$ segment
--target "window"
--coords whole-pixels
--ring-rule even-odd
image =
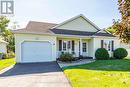
[[[111,51],[111,41],[109,41],[108,44],[108,51]]]
[[[63,41],[63,51],[67,51],[67,50],[71,49],[71,41]]]
[[[67,43],[66,41],[63,41],[63,50],[66,51]]]
[[[59,51],[62,51],[62,40],[59,40]]]
[[[75,45],[74,47],[75,44],[73,39],[72,42],[72,50],[74,53],[75,47],[74,49]]]
[[[111,51],[112,51],[112,41],[110,40],[104,40],[104,42],[103,46],[106,50]]]
[[[72,48],[71,47],[71,42],[69,41],[68,40],[67,45],[68,49]]]
[[[88,43],[84,42],[82,44],[83,48],[82,46],[83,50],[82,48],[83,52],[87,52],[87,44]]]

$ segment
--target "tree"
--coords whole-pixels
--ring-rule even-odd
[[[7,50],[10,51],[14,51],[14,36],[10,29],[7,28],[10,21],[6,16],[0,16],[0,35],[7,43],[8,41]]]
[[[0,16],[0,28],[1,34],[3,34],[7,27],[9,23],[10,22],[8,18],[4,16]]]
[[[116,32],[115,29],[111,28],[113,27],[109,27],[105,30],[111,33],[112,34],[114,34]]]
[[[113,34],[118,35],[122,42],[126,43],[130,43],[130,0],[118,0],[119,10],[121,14],[121,20],[115,21],[114,19],[113,26],[112,26],[114,30],[115,28],[115,33]]]

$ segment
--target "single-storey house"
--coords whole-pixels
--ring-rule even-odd
[[[112,55],[113,50],[119,47],[120,47],[120,42],[116,37],[112,35],[108,32],[104,30],[102,30],[92,22],[83,15],[81,14],[77,16],[63,22],[59,24],[50,23],[42,22],[37,22],[31,21],[27,24],[26,28],[15,30],[14,29],[15,39],[15,52],[16,59],[18,63],[37,62],[41,62],[56,61],[56,59],[60,56],[62,52],[68,52],[74,54],[75,57],[82,55],[82,56],[91,57],[94,59],[95,59],[95,52],[97,49],[102,47],[107,49],[110,55]]]
[[[7,52],[7,48],[6,45],[7,47],[7,42],[0,38],[0,53],[6,53]]]

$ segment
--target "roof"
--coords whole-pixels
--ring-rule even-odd
[[[71,30],[61,29],[57,29],[55,28],[63,24],[64,22],[60,24],[51,23],[41,22],[31,21],[27,24],[26,28],[15,30],[12,31],[15,33],[23,33],[38,34],[60,34],[64,35],[62,34],[67,35],[73,35],[88,36],[100,36],[115,37],[113,35],[105,31],[107,33],[101,32],[103,30],[99,30],[99,28],[85,17],[83,15],[79,15],[75,17],[70,20],[74,20],[76,17],[80,17],[81,16],[91,24],[97,29],[97,32],[93,32],[79,31]]]
[[[41,22],[31,21],[27,24],[26,28],[15,30],[12,31],[15,33],[31,33],[44,34],[44,33],[51,34],[52,33],[49,29],[57,25],[58,24],[51,23]]]
[[[69,30],[61,29],[50,29],[53,33],[58,34],[70,35],[74,35],[87,36],[102,36],[115,37],[113,35],[106,32],[107,33],[98,32],[100,31],[96,32],[92,32],[80,31]]]
[[[116,37],[104,29],[103,29],[101,30],[97,32],[96,31],[94,35],[93,33],[93,36],[105,36],[112,37]]]
[[[107,33],[99,33],[101,32],[93,34],[93,36],[105,36],[112,37],[116,37],[114,35]]]
[[[58,34],[73,35],[77,35],[86,36],[91,36],[96,32],[92,32],[80,31],[68,30],[62,29],[50,29],[53,33]]]

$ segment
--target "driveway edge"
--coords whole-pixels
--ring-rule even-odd
[[[62,68],[57,61],[56,61],[58,65],[61,70],[68,81],[71,87],[73,87],[70,81],[64,72]]]
[[[4,73],[5,72],[14,67],[15,63],[14,65],[9,66],[1,70],[0,69],[0,74]]]

